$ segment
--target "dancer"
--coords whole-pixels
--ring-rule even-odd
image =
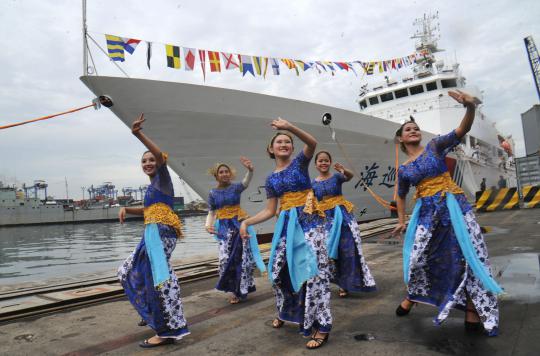
[[[244,157],[240,157],[241,163],[248,170],[241,183],[230,183],[234,176],[234,170],[228,165],[224,163],[218,163],[209,171],[216,179],[218,186],[210,191],[208,200],[209,210],[206,221],[206,231],[216,236],[219,245],[219,267],[220,277],[216,286],[218,290],[232,293],[229,304],[236,304],[245,299],[248,294],[256,290],[253,275],[255,263],[264,270],[264,265],[260,256],[256,238],[247,240],[241,239],[239,232],[240,221],[247,217],[247,213],[240,208],[241,193],[247,188],[251,180],[254,168],[250,160]]]
[[[181,237],[181,224],[179,218],[172,210],[174,193],[171,179],[166,165],[167,155],[142,132],[142,125],[145,120],[143,113],[132,123],[132,133],[149,149],[143,155],[141,161],[143,172],[149,176],[151,182],[147,189],[144,199],[144,208],[121,208],[119,215],[120,223],[124,222],[126,214],[144,215],[145,230],[141,241],[135,250],[126,260],[118,271],[118,277],[128,298],[142,318],[144,323],[139,325],[147,324],[156,332],[155,336],[140,343],[140,347],[147,348],[171,344],[189,334],[180,296],[180,287],[176,276],[170,265],[169,260],[177,242],[177,238]]]
[[[502,291],[491,275],[487,250],[480,228],[462,190],[451,178],[445,163],[445,157],[449,152],[472,127],[477,99],[461,91],[450,91],[449,95],[467,108],[466,112],[458,128],[448,134],[434,138],[424,148],[421,144],[422,135],[418,126],[414,121],[405,122],[395,134],[403,150],[410,158],[398,168],[398,196],[397,203],[399,222],[393,233],[407,232],[404,243],[404,276],[409,294],[396,310],[398,317],[408,314],[412,306],[417,302],[433,305],[439,309],[435,320],[436,325],[444,321],[452,308],[466,310],[465,327],[467,331],[475,332],[483,329],[491,336],[497,335],[499,314],[496,294]],[[416,204],[407,229],[405,225],[405,199],[411,185],[416,186]]]
[[[332,318],[330,308],[330,291],[329,284],[330,276],[323,218],[324,214],[318,207],[317,201],[313,194],[308,171],[309,164],[317,144],[314,137],[285,120],[279,118],[270,123],[273,128],[280,131],[273,136],[267,149],[269,156],[275,160],[276,170],[266,178],[267,207],[254,216],[244,220],[241,226],[241,235],[246,238],[248,226],[260,223],[273,217],[278,210],[279,199],[279,216],[275,227],[268,269],[268,273],[275,294],[278,316],[273,322],[273,328],[281,328],[285,321],[299,324],[301,333],[307,337],[311,334],[311,340],[305,345],[309,350],[321,347],[327,342],[332,325]],[[305,143],[301,152],[293,158],[293,134]]]
[[[335,261],[334,266],[333,281],[340,287],[339,296],[343,298],[348,296],[348,292],[367,292],[376,290],[376,285],[362,253],[360,230],[353,212],[354,205],[342,196],[342,184],[351,180],[354,174],[339,163],[335,163],[334,169],[338,172],[332,175],[330,171],[332,160],[330,153],[325,151],[320,151],[315,156],[315,165],[320,175],[312,181],[313,190],[319,202],[320,207],[324,210],[327,219],[326,226],[328,237],[327,245],[329,257]]]

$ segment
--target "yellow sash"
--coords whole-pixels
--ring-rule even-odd
[[[438,176],[423,179],[416,187],[416,193],[414,198],[416,199],[424,197],[433,196],[439,192],[444,192],[442,193],[450,192],[454,194],[463,194],[464,192],[452,179],[448,171]]]
[[[303,211],[309,214],[313,214],[315,213],[322,217],[325,217],[324,210],[320,208],[318,201],[315,197],[312,189],[307,189],[303,191],[293,192],[288,192],[284,193],[279,202],[280,206],[278,212],[278,216],[281,211],[288,210],[292,208],[303,206],[304,207]]]
[[[319,206],[323,211],[327,211],[328,210],[333,209],[337,206],[340,205],[344,206],[346,210],[350,213],[351,213],[354,208],[354,205],[349,201],[344,198],[343,195],[337,195],[335,196],[324,196],[322,200],[320,201],[319,202]]]
[[[235,217],[237,217],[239,221],[240,220],[246,219],[249,215],[239,206],[241,205],[236,205],[232,206],[225,206],[221,208],[216,210],[216,218],[219,219],[231,219]]]
[[[172,210],[167,204],[163,203],[156,203],[144,208],[144,224],[158,223],[170,226],[174,228],[177,234],[177,237],[182,237],[181,229],[182,225],[179,217]]]

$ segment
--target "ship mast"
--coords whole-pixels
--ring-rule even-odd
[[[439,14],[437,11],[436,14],[426,14],[421,18],[416,18],[412,25],[418,27],[411,39],[418,39],[415,46],[417,58],[416,64],[412,69],[417,77],[424,77],[434,74],[433,69],[433,65],[435,61],[434,53],[444,51],[438,48],[437,42],[440,38],[440,25],[438,22]]]
[[[84,76],[88,75],[88,51],[87,34],[86,13],[86,0],[82,0],[82,24],[83,46],[83,74]]]

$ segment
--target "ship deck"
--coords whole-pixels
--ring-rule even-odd
[[[463,328],[463,312],[454,311],[443,325],[437,327],[432,324],[435,308],[422,305],[414,308],[409,316],[398,319],[393,312],[406,292],[402,280],[401,247],[398,241],[382,238],[380,234],[364,240],[364,253],[377,282],[378,292],[358,294],[345,299],[337,298],[337,288],[332,285],[334,326],[329,342],[321,349],[325,354],[430,355],[439,354],[466,355],[526,355],[537,354],[540,346],[540,274],[539,265],[540,239],[538,209],[520,210],[479,214],[479,222],[489,228],[486,238],[496,276],[507,292],[500,300],[501,321],[499,336],[494,338],[466,335]],[[245,354],[268,355],[284,354],[291,355],[311,353],[304,346],[306,341],[298,335],[296,326],[286,324],[282,329],[273,329],[270,325],[275,313],[273,294],[266,278],[257,277],[257,290],[247,301],[236,305],[228,305],[226,295],[213,289],[215,277],[182,283],[183,302],[191,334],[175,344],[147,350],[138,347],[138,342],[153,335],[150,329],[137,326],[138,317],[125,298],[8,322],[0,326],[1,349],[3,354],[61,354],[82,355],[105,354],[114,355],[179,353],[209,355],[238,355]]]

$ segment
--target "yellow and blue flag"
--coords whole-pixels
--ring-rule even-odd
[[[112,61],[118,61],[122,62],[125,61],[124,52],[125,47],[124,46],[124,41],[121,37],[105,34],[106,38],[108,54]]]

